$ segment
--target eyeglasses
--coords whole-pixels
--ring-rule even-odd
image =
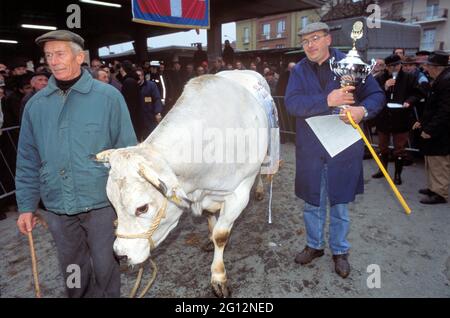
[[[321,38],[325,37],[329,34],[327,33],[328,34],[320,35],[322,36],[318,35],[313,36],[310,40],[305,39],[300,42],[303,47],[305,47],[309,45],[310,43],[314,44],[318,42]]]

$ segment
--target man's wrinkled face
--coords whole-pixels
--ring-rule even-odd
[[[81,51],[75,54],[72,50],[70,43],[66,41],[49,41],[45,43],[44,50],[45,57],[50,69],[57,80],[66,81],[71,80],[75,78],[80,75],[81,71],[81,65],[84,60],[84,52]]]
[[[48,78],[44,75],[37,75],[39,76],[34,76],[31,81],[31,86],[32,86],[34,90],[38,91],[46,87],[48,83]]]
[[[306,55],[309,60],[313,62],[321,64],[323,62],[329,57],[329,47],[331,44],[331,36],[326,32],[322,31],[318,31],[303,36],[301,43],[304,49]]]
[[[91,68],[95,70],[98,70],[102,64],[99,60],[93,60],[91,63]]]

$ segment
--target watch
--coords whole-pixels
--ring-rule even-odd
[[[367,109],[363,106],[362,105],[364,112],[364,118],[367,118],[368,117],[368,113]]]

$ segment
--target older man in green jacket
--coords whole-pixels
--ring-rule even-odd
[[[36,222],[35,213],[40,197],[48,211],[44,215],[56,244],[60,265],[66,284],[66,289],[69,297],[120,297],[120,276],[118,263],[113,254],[114,231],[113,224],[115,213],[108,200],[105,189],[109,170],[104,166],[92,160],[93,155],[105,149],[134,146],[137,142],[125,101],[119,92],[111,86],[94,80],[87,71],[80,69],[84,59],[83,45],[85,41],[76,34],[64,29],[47,33],[37,38],[36,43],[43,47],[45,56],[53,75],[50,79],[47,87],[34,95],[25,106],[19,140],[16,177],[16,195],[20,215],[17,223],[21,232],[25,234],[33,229]]]

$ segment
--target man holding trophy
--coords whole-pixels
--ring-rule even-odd
[[[355,48],[346,55],[338,50],[330,47],[332,40],[327,23],[317,22],[308,25],[299,33],[306,56],[292,69],[286,93],[285,101],[288,112],[296,118],[296,172],[295,191],[297,196],[305,201],[303,214],[307,235],[306,247],[295,257],[295,262],[303,265],[324,254],[325,241],[324,234],[328,201],[330,205],[329,245],[332,253],[336,273],[344,278],[350,274],[350,266],[348,260],[350,245],[347,239],[350,224],[348,208],[348,203],[354,201],[356,194],[363,193],[363,165],[364,145],[362,141],[358,141],[333,157],[327,152],[305,120],[311,117],[338,113],[345,123],[349,125],[348,112],[356,123],[372,118],[382,109],[385,99],[384,93],[370,74],[372,67],[362,62]],[[355,43],[362,35],[363,24],[356,22],[351,35]]]

